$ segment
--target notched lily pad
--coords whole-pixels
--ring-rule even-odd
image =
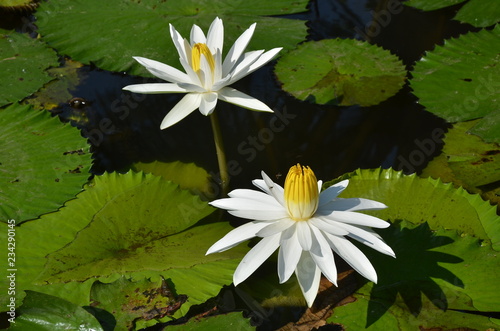
[[[275,71],[278,78],[283,84],[283,89],[299,99],[322,104],[336,104],[344,106],[353,105],[369,106],[378,104],[398,92],[405,82],[406,71],[401,61],[389,52],[377,46],[361,41],[349,39],[331,39],[326,40],[306,42],[282,57],[276,66]]]
[[[500,21],[500,3],[496,0],[469,0],[459,9],[454,19],[464,23],[468,23],[476,27],[486,27],[494,24]],[[404,4],[410,6],[426,11],[435,10],[463,3],[467,0],[410,0],[404,2]]]
[[[500,75],[500,25],[491,30],[483,30],[476,33],[472,32],[455,39],[447,40],[444,46],[438,46],[432,51],[427,53],[415,66],[413,77],[410,82],[415,94],[419,97],[421,103],[426,109],[450,122],[465,121],[485,117],[477,124],[482,126],[475,131],[488,142],[500,142],[500,127],[496,124],[487,124],[489,115],[497,119],[498,105],[500,98],[500,83],[498,79]]]
[[[197,24],[206,32],[211,22],[218,16],[223,19],[225,30],[224,51],[227,52],[237,37],[253,23],[258,22],[254,37],[248,46],[249,50],[266,49],[277,47],[292,48],[306,38],[307,28],[304,21],[280,18],[276,16],[306,11],[308,0],[293,1],[289,0],[270,1],[264,0],[223,2],[209,1],[201,2],[197,0],[171,1],[160,2],[151,0],[133,1],[109,0],[104,2],[99,0],[88,0],[84,2],[77,2],[70,0],[62,0],[55,2],[43,2],[37,11],[37,25],[43,38],[60,53],[86,64],[93,63],[103,69],[120,72],[125,71],[137,75],[144,75],[145,71],[133,60],[132,56],[142,56],[180,67],[178,55],[169,35],[169,23],[173,24],[177,30],[187,37],[193,24]]]
[[[66,201],[78,194],[90,176],[89,171],[91,163],[91,157],[88,144],[81,136],[79,131],[67,124],[62,124],[58,118],[51,117],[48,112],[35,110],[30,107],[16,104],[0,110],[0,125],[3,129],[0,133],[0,181],[2,189],[0,193],[0,219],[5,222],[9,219],[15,219],[18,224],[29,219],[35,218],[42,214],[57,210]]]
[[[0,77],[3,77],[0,81],[0,107],[7,104],[22,100],[35,92],[46,83],[53,79],[47,73],[45,69],[59,66],[58,59],[56,53],[45,44],[38,40],[33,39],[24,34],[0,29]]]

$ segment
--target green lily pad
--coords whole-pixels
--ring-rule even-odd
[[[162,276],[166,279],[171,279],[177,293],[188,295],[188,300],[175,314],[175,318],[184,315],[191,305],[202,303],[219,292],[222,286],[231,283],[233,271],[248,249],[244,245],[220,254],[205,256],[207,248],[233,228],[225,222],[192,227],[199,220],[211,213],[214,209],[187,191],[179,189],[175,184],[160,177],[138,173],[129,173],[125,175],[107,175],[96,178],[96,182],[89,185],[75,200],[69,201],[63,209],[19,228],[18,237],[31,235],[36,231],[36,242],[21,245],[16,249],[20,258],[18,266],[23,268],[23,279],[18,289],[51,287],[59,283],[71,284],[91,281],[98,278],[105,282],[112,282],[121,274],[137,280],[148,278],[155,282]],[[58,229],[58,237],[52,239],[54,227]],[[72,298],[72,294],[61,293],[62,298],[66,295]],[[42,228],[35,226],[39,223],[44,224]]]
[[[362,41],[349,39],[332,39],[303,43],[294,50],[283,56],[278,62],[275,69],[277,77],[283,84],[283,89],[301,100],[307,100],[321,104],[336,104],[344,106],[353,105],[369,106],[378,104],[398,92],[405,82],[406,71],[401,61],[389,52],[377,46]]]
[[[422,172],[421,177],[428,177],[439,178],[446,182],[453,182],[457,187],[462,186],[470,192],[481,194],[485,198],[493,202],[499,202],[499,197],[495,194],[500,191],[499,183],[500,181],[500,146],[495,143],[486,143],[475,135],[468,133],[471,128],[477,128],[477,120],[472,121],[456,123],[453,128],[446,133],[444,140],[445,144],[440,156],[432,160]]]
[[[144,323],[152,320],[156,323],[156,319],[160,319],[165,316],[174,314],[186,300],[186,295],[178,295],[168,286],[168,281],[164,279],[157,282],[153,282],[145,279],[135,282],[122,277],[117,280],[108,284],[100,282],[94,283],[91,293],[91,306],[108,311],[113,313],[116,323],[114,330],[130,330],[141,329],[145,327]]]
[[[411,86],[418,97],[427,110],[451,122],[464,121],[490,116],[498,111],[498,103],[500,99],[500,84],[497,78],[500,74],[500,25],[491,31],[485,30],[475,33],[469,33],[456,39],[447,40],[444,46],[437,46],[415,65]],[[475,131],[487,141],[500,142],[500,132],[497,124],[484,124],[480,121],[478,125],[482,126]]]
[[[20,315],[15,317],[15,323],[11,323],[9,331],[23,331],[27,330],[34,331],[75,330],[88,331],[104,331],[95,317],[82,308],[72,303],[57,297],[32,291],[27,291],[27,295],[22,305],[17,312]]]
[[[139,162],[132,165],[132,170],[137,171],[142,171],[146,173],[151,173],[157,176],[160,176],[177,184],[183,189],[188,189],[198,194],[209,196],[211,188],[210,176],[206,170],[197,166],[193,163],[184,163],[177,161],[167,163],[158,161],[147,163]]]
[[[463,23],[468,23],[476,27],[484,27],[492,25],[500,21],[500,3],[495,0],[470,0],[461,7],[454,18],[455,19]],[[404,2],[404,4],[410,6],[426,11],[436,10],[461,3],[465,2],[466,0],[411,0]]]
[[[53,118],[48,112],[34,110],[30,107],[15,104],[0,110],[0,125],[2,129],[0,136],[0,180],[1,184],[0,197],[0,220],[5,222],[9,219],[15,219],[18,224],[24,221],[35,218],[42,214],[56,210],[62,206],[64,202],[72,198],[81,191],[83,184],[88,181],[91,161],[88,144],[81,136],[79,131],[67,124],[62,124],[58,118]]]
[[[90,0],[83,2],[75,2],[71,0],[63,0],[55,2],[42,2],[36,14],[39,31],[45,40],[62,54],[68,55],[74,59],[86,64],[93,63],[101,68],[113,71],[126,71],[132,74],[146,75],[146,71],[132,59],[132,56],[142,56],[180,67],[178,56],[169,34],[169,22],[184,36],[189,38],[189,32],[193,24],[197,24],[206,32],[211,22],[218,16],[223,19],[225,28],[225,51],[227,52],[237,37],[253,23],[258,22],[255,34],[249,45],[249,49],[270,49],[276,47],[292,48],[305,39],[307,33],[304,21],[279,18],[275,16],[306,11],[307,0],[292,1],[288,0],[272,1],[263,0],[249,1],[237,1],[221,3],[212,1],[202,2],[195,0],[187,0],[180,2],[170,1],[159,3],[153,0],[133,1],[110,0],[108,1]]]
[[[186,324],[168,326],[168,329],[173,331],[177,330],[182,331],[182,330],[199,331],[217,331],[225,329],[229,327],[234,330],[255,330],[255,327],[251,326],[249,319],[243,317],[243,314],[240,312],[233,312],[233,313],[211,316],[201,319],[190,319]]]
[[[34,93],[46,83],[53,79],[49,76],[45,70],[50,67],[55,67],[59,66],[58,59],[56,53],[44,43],[17,32],[0,29],[0,78],[0,89],[2,92],[0,96],[0,107],[23,99]]]

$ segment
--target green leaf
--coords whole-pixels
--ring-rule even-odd
[[[464,121],[484,117],[498,110],[497,106],[500,98],[500,84],[497,79],[500,73],[500,25],[491,31],[485,30],[475,33],[469,33],[458,38],[446,41],[444,46],[437,46],[416,64],[411,85],[421,104],[425,106],[427,110],[451,122]],[[500,142],[500,133],[495,125],[491,125],[488,130],[478,130],[479,134],[484,135],[485,140]]]
[[[34,110],[30,107],[14,104],[0,111],[0,125],[2,129],[0,136],[0,180],[2,189],[0,191],[0,220],[5,222],[9,219],[15,219],[18,224],[29,219],[35,218],[42,214],[56,210],[62,206],[64,202],[72,198],[81,191],[83,184],[88,180],[91,161],[88,144],[81,136],[79,131],[67,124],[62,124],[58,118],[53,118],[48,112]]]
[[[197,24],[206,32],[211,22],[218,16],[223,19],[225,28],[225,51],[227,52],[237,37],[253,23],[257,21],[257,28],[248,49],[269,49],[280,46],[289,49],[305,39],[307,29],[303,21],[279,18],[275,16],[306,11],[307,0],[292,1],[288,0],[270,1],[265,0],[247,1],[209,1],[201,2],[196,0],[170,1],[159,3],[155,0],[130,1],[112,0],[105,1],[93,0],[82,1],[65,0],[54,2],[43,2],[37,12],[37,25],[41,34],[45,40],[62,54],[68,55],[76,60],[86,64],[91,62],[101,68],[113,71],[127,71],[132,74],[151,75],[131,58],[138,55],[180,67],[178,55],[169,35],[169,22],[185,37],[189,37],[189,32],[193,24]]]
[[[59,66],[57,57],[54,51],[45,44],[26,35],[11,31],[0,29],[0,78],[0,89],[2,92],[0,96],[0,107],[23,99],[29,96],[40,88],[52,79],[44,70],[52,66],[56,67]]]
[[[457,187],[462,186],[470,192],[481,194],[483,197],[495,202],[499,201],[496,192],[500,191],[499,183],[500,179],[500,174],[498,170],[500,166],[500,146],[495,143],[486,143],[476,136],[467,132],[472,128],[477,128],[477,124],[478,120],[473,121],[456,123],[446,134],[444,140],[445,144],[440,156],[432,160],[424,170],[421,175],[423,177],[441,178],[444,182],[453,182]],[[486,123],[484,119],[481,123]]]
[[[152,282],[148,280],[142,280],[135,282],[122,277],[117,280],[108,284],[100,282],[94,283],[91,293],[91,305],[100,309],[104,309],[109,312],[113,312],[116,322],[115,331],[140,329],[139,323],[156,319],[160,319],[164,316],[174,314],[186,300],[186,295],[177,295],[169,286],[167,280],[161,280],[156,282]]]
[[[96,318],[79,306],[57,297],[32,291],[27,291],[27,295],[22,305],[17,312],[19,314],[8,330],[15,331],[26,331],[24,330],[37,331],[71,330],[80,331],[101,331],[103,330]]]
[[[464,23],[468,23],[476,27],[485,27],[490,26],[500,21],[500,3],[496,0],[470,0],[463,5],[458,11],[454,19]],[[462,3],[466,0],[411,0],[404,2],[404,4],[426,11],[435,10]]]
[[[331,103],[345,106],[358,104],[362,106],[376,105],[395,94],[404,84],[406,72],[400,60],[389,52],[377,46],[361,41],[349,39],[332,39],[303,43],[294,50],[283,56],[278,62],[275,69],[277,77],[283,84],[283,89],[301,100],[307,100],[321,104]]]
[[[255,330],[255,328],[250,325],[249,319],[243,317],[242,312],[233,312],[233,313],[211,316],[205,318],[199,319],[190,319],[187,323],[179,325],[174,325],[168,326],[168,330],[172,330],[173,331],[177,330],[182,331],[182,330],[201,331],[217,331],[229,328],[232,330]]]
[[[498,265],[494,253],[488,245],[482,246],[475,237],[459,235],[455,230],[445,230],[431,231],[426,223],[416,226],[403,221],[379,232],[396,253],[396,259],[391,259],[367,250],[367,255],[377,271],[379,278],[378,284],[368,283],[357,290],[349,304],[337,307],[328,321],[342,324],[354,329],[380,330],[382,328],[393,330],[431,329],[435,328],[444,329],[469,328],[474,329],[486,329],[496,327],[486,316],[465,313],[462,311],[497,311],[500,301],[495,294],[499,289]]]
[[[206,170],[200,167],[198,167],[193,163],[188,164],[177,161],[167,163],[158,161],[147,163],[139,162],[132,165],[132,170],[137,171],[143,171],[146,173],[151,173],[157,176],[160,176],[177,184],[183,189],[188,189],[198,194],[202,194],[206,196],[210,194],[211,187],[210,176]]]

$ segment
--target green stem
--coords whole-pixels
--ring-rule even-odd
[[[228,192],[229,184],[229,175],[227,170],[227,166],[226,157],[224,150],[223,141],[221,133],[219,121],[216,112],[215,112],[210,115],[211,123],[213,131],[215,144],[218,163],[220,172],[219,177],[220,175],[220,181],[222,197],[226,197]]]

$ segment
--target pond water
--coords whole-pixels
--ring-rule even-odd
[[[230,188],[251,186],[251,180],[260,176],[261,169],[280,182],[280,174],[286,174],[290,166],[298,162],[312,167],[318,178],[329,180],[357,168],[393,167],[410,172],[418,171],[431,158],[439,152],[437,148],[425,152],[426,160],[413,158],[408,166],[412,151],[419,148],[416,142],[428,139],[436,128],[446,129],[446,122],[423,110],[407,85],[397,95],[374,107],[316,105],[300,101],[282,91],[273,73],[273,62],[234,85],[234,87],[263,101],[274,109],[277,114],[257,113],[222,102],[218,102],[217,111],[221,123],[231,178]],[[88,122],[77,124],[93,146],[94,158],[93,173],[100,174],[106,171],[126,171],[132,162],[149,162],[155,160],[193,162],[217,177],[218,169],[209,119],[196,111],[179,123],[163,131],[159,130],[159,124],[164,116],[182,96],[178,95],[139,95],[120,90],[126,85],[145,82],[144,78],[109,72],[90,66],[79,69],[80,83],[71,93],[74,97],[85,99],[84,107],[76,107],[68,101],[55,110],[64,119],[84,115]],[[427,13],[403,6],[395,1],[311,1],[309,12],[289,16],[290,19],[304,19],[308,21],[310,41],[331,38],[366,38],[400,57],[408,69],[427,51],[445,39],[465,32],[467,27],[451,20],[455,8]]]
[[[299,163],[310,166],[315,172],[318,179],[329,180],[358,168],[394,167],[409,173],[421,170],[430,159],[439,153],[439,143],[425,150],[425,141],[435,138],[435,131],[445,132],[449,125],[443,120],[425,111],[407,84],[394,96],[378,105],[372,107],[320,105],[299,101],[282,90],[274,75],[272,63],[237,82],[234,87],[261,100],[275,110],[275,114],[253,112],[219,101],[216,111],[220,120],[231,178],[229,189],[251,187],[251,179],[259,178],[262,169],[281,185],[290,166]],[[142,95],[121,91],[124,86],[157,80],[104,71],[90,65],[79,69],[80,84],[71,91],[73,101],[68,100],[52,111],[66,121],[83,117],[85,121],[73,122],[91,142],[94,158],[92,174],[116,171],[126,172],[133,162],[172,161],[193,162],[217,178],[218,168],[210,120],[196,111],[180,122],[165,130],[160,130],[160,123],[164,116],[180,99],[183,95]],[[427,51],[451,37],[467,32],[470,27],[451,20],[457,7],[426,13],[406,7],[393,0],[363,1],[311,0],[309,12],[289,16],[290,19],[308,20],[309,40],[344,38],[366,39],[390,51],[402,59],[408,70]],[[277,310],[267,316],[266,328],[273,329],[300,316],[301,309],[297,312],[285,309]],[[388,8],[393,8],[396,13],[390,13]]]

